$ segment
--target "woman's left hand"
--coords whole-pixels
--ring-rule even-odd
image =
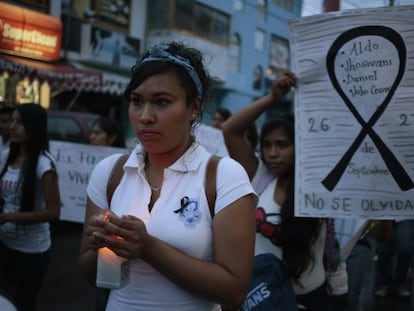
[[[119,217],[109,210],[101,225],[109,234],[106,235],[101,232],[96,233],[97,237],[102,241],[104,245],[112,250],[119,256],[130,259],[143,257],[142,256],[148,244],[149,238],[145,225],[139,218],[129,215]]]

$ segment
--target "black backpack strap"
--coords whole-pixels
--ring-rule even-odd
[[[216,155],[212,155],[209,159],[208,164],[207,162],[204,184],[205,191],[210,212],[212,219],[214,216],[214,212],[216,196],[216,183],[217,169],[218,163],[221,158],[221,157]]]
[[[123,154],[118,158],[113,167],[110,174],[107,185],[107,198],[108,206],[110,206],[113,194],[115,190],[119,184],[122,178],[124,173],[123,166],[128,158],[130,154]]]

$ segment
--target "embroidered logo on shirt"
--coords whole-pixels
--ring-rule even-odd
[[[198,202],[194,199],[190,199],[186,196],[181,199],[180,203],[181,207],[173,212],[179,214],[179,220],[184,223],[185,227],[191,228],[195,228],[195,225],[200,221],[201,217],[201,213],[198,206]]]

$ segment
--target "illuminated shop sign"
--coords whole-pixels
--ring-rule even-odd
[[[61,37],[62,25],[59,19],[49,15],[0,2],[0,51],[6,53],[44,60],[58,60],[61,46]]]

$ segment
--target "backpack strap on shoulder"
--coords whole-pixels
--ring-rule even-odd
[[[123,154],[118,158],[113,167],[109,176],[108,182],[107,185],[107,200],[109,207],[111,202],[113,194],[115,190],[119,184],[122,178],[124,173],[123,169],[123,165],[124,165],[129,156],[129,154]]]
[[[220,156],[215,155],[211,155],[211,156],[208,161],[206,168],[206,172],[205,176],[204,185],[206,195],[209,208],[211,217],[213,218],[214,216],[214,212],[216,196],[216,183],[217,169],[218,163],[221,158]]]

